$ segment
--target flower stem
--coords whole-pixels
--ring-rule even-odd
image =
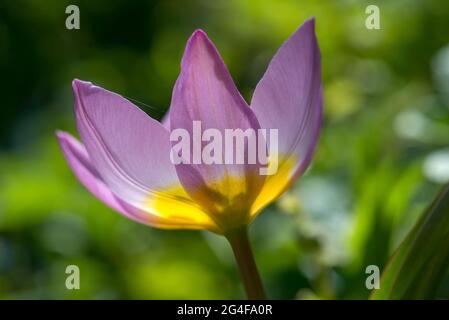
[[[225,235],[231,246],[234,254],[247,295],[248,299],[257,300],[262,300],[266,299],[265,293],[262,284],[252,251],[249,241],[246,228],[242,228],[229,233]]]

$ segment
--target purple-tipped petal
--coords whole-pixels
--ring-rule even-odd
[[[170,112],[170,126],[171,130],[182,128],[188,131],[193,138],[193,121],[200,121],[202,131],[209,129],[217,129],[225,138],[225,129],[253,129],[257,131],[259,124],[253,113],[238,91],[227,69],[216,48],[203,31],[197,29],[188,41],[182,61],[180,74],[174,88]],[[257,173],[258,163],[249,165],[235,164],[178,164],[176,169],[181,182],[192,197],[212,211],[221,211],[217,207],[228,208],[234,206],[244,206],[251,202],[260,189],[264,178]],[[194,146],[191,146],[191,152],[195,153]],[[247,149],[238,151],[245,153]],[[207,143],[203,142],[203,147]]]
[[[279,157],[278,172],[285,175],[284,183],[285,187],[275,189],[280,193],[304,171],[311,160],[316,145],[321,122],[322,112],[321,66],[319,49],[315,33],[315,19],[310,19],[301,26],[280,48],[271,61],[267,70],[257,86],[252,99],[251,106],[259,121],[261,128],[269,128],[278,129],[279,139]],[[265,188],[273,188],[269,181],[274,181],[273,177],[268,177]],[[272,195],[274,199],[278,195]]]
[[[213,224],[208,216],[198,208],[194,202],[186,195],[180,184],[173,165],[170,160],[170,149],[169,134],[160,123],[150,117],[123,97],[86,82],[74,80],[73,85],[75,96],[75,108],[78,130],[93,166],[110,191],[129,205],[143,212],[148,212],[171,221],[173,225],[192,225],[196,224],[205,228],[213,229]]]

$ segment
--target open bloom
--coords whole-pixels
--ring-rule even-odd
[[[73,81],[76,121],[82,144],[68,133],[58,131],[57,135],[66,159],[74,173],[85,187],[108,206],[129,218],[142,223],[161,228],[204,229],[223,234],[249,224],[264,207],[281,195],[304,171],[312,158],[321,124],[322,100],[320,55],[314,28],[314,19],[304,23],[280,48],[273,58],[254,92],[250,106],[242,98],[216,48],[203,31],[196,30],[188,41],[182,61],[180,74],[173,91],[172,102],[167,116],[162,123],[156,121],[123,97],[87,82],[77,80]],[[204,129],[213,128],[221,132],[227,129],[277,129],[279,138],[277,164],[277,172],[273,175],[265,176],[258,174],[258,164],[216,164],[188,163],[174,164],[170,159],[171,146],[170,130],[182,128],[192,133],[192,121],[201,121]]]

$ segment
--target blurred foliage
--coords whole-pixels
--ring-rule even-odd
[[[0,1],[0,88],[2,99],[0,123],[0,298],[156,298],[240,298],[244,295],[230,249],[223,239],[208,233],[185,231],[161,231],[136,224],[112,212],[92,196],[77,182],[64,161],[54,136],[55,128],[76,132],[72,108],[71,79],[77,78],[91,81],[127,97],[153,117],[160,119],[169,105],[173,85],[178,75],[180,59],[188,36],[198,27],[206,30],[222,54],[239,88],[248,101],[276,48],[307,18],[315,15],[322,56],[325,97],[325,120],[314,162],[297,184],[258,218],[251,229],[256,258],[269,295],[273,298],[365,299],[371,293],[365,288],[366,266],[375,264],[383,269],[389,256],[398,246],[442,184],[449,179],[449,2],[440,0],[375,1],[381,12],[381,30],[365,29],[365,8],[373,1],[219,0],[215,1],[59,0]],[[65,287],[65,267],[72,263],[81,268],[81,290],[68,291]],[[77,3],[81,12],[81,30],[66,30],[65,7]],[[449,280],[448,275],[434,291],[435,298],[449,298]],[[427,246],[421,250],[436,250]]]
[[[404,241],[388,263],[382,276],[382,280],[378,289],[373,291],[372,298],[377,299],[428,299],[435,298],[436,292],[441,280],[445,275],[449,261],[449,221],[449,188],[447,185],[438,196],[426,212],[408,235]]]

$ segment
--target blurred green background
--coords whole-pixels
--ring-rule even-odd
[[[313,165],[288,193],[262,213],[250,229],[256,257],[269,297],[279,299],[309,298],[342,299],[367,298],[365,267],[373,264],[383,268],[389,257],[441,186],[449,180],[449,2],[440,0],[354,1],[233,0],[159,1],[16,0],[0,1],[0,298],[100,299],[133,298],[153,299],[186,298],[220,299],[243,298],[244,294],[230,248],[221,238],[205,232],[156,230],[130,221],[113,212],[88,193],[71,173],[58,147],[54,132],[58,128],[76,134],[72,105],[71,80],[77,78],[90,81],[130,98],[151,116],[161,119],[169,104],[173,85],[178,75],[180,59],[187,39],[196,28],[203,28],[218,47],[238,86],[247,100],[277,48],[308,17],[315,16],[318,39],[321,47],[325,96],[325,120]],[[69,291],[65,288],[66,265],[77,264],[81,272],[81,289]],[[381,30],[365,29],[365,7],[374,3],[380,7]],[[65,8],[70,4],[78,4],[81,14],[81,30],[67,30]],[[437,297],[449,298],[449,275],[438,289]]]

